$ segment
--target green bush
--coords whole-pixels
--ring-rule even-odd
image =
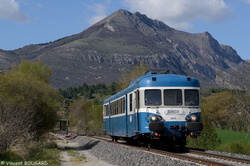
[[[244,149],[244,145],[240,142],[234,142],[236,143],[232,143],[231,142],[230,147],[233,153],[240,153],[245,154]]]
[[[74,101],[72,105],[70,106],[69,111],[69,119],[70,125],[69,129],[75,132],[81,133],[82,134],[89,134],[98,135],[102,134],[102,127],[103,129],[102,122],[102,106],[98,106],[92,101],[85,98],[81,98],[81,99]]]
[[[36,63],[30,62],[22,66],[22,70],[13,70],[9,73],[0,75],[0,146],[0,151],[3,154],[14,154],[20,157],[24,160],[29,159],[34,149],[39,146],[39,142],[44,134],[53,129],[57,121],[57,112],[61,106],[58,102],[61,98],[58,92],[47,83],[50,73],[46,66]],[[35,73],[26,72],[30,70],[23,70],[27,67],[31,67],[35,69]]]
[[[234,153],[243,154],[250,155],[250,142],[243,141],[239,140],[238,140],[228,143],[223,144],[216,149],[216,150],[225,152]]]
[[[221,141],[217,136],[215,129],[208,125],[204,125],[204,129],[203,130],[198,138],[192,138],[188,137],[187,140],[187,145],[188,147],[204,149],[215,150],[221,143]]]

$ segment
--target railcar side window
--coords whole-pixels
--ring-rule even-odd
[[[167,89],[169,90],[164,90],[164,105],[173,106],[178,105],[182,105],[182,90],[178,89]]]
[[[123,99],[119,99],[119,114],[122,114],[123,113],[122,108],[122,103],[123,105],[122,100]]]
[[[162,101],[161,103],[161,90],[145,90],[145,105],[148,106],[161,105]]]
[[[130,94],[129,97],[129,110],[132,111],[132,94]]]
[[[116,114],[114,112],[114,103],[111,103],[111,115],[112,115]]]
[[[109,105],[105,105],[105,116],[108,116],[109,114]]]
[[[198,90],[185,90],[185,105],[188,106],[198,106],[199,104],[199,94]]]
[[[103,110],[103,116],[107,116],[107,105],[104,105]]]
[[[140,94],[138,90],[135,92],[136,100],[136,109],[139,109],[140,107]]]
[[[116,115],[120,114],[125,113],[125,97],[122,98],[115,101],[111,102],[110,107],[110,115]],[[107,117],[109,113],[109,110],[108,112],[109,108],[108,105],[105,105],[104,108],[104,113],[106,112]]]
[[[117,109],[118,111],[117,106],[117,101],[115,101],[114,104],[115,110],[115,114],[113,115],[117,115]]]
[[[125,98],[123,96],[122,101],[122,113],[125,113]]]

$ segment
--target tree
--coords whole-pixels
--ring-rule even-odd
[[[150,67],[147,67],[141,60],[140,63],[134,67],[132,71],[130,73],[124,72],[123,72],[121,77],[118,80],[118,91],[122,90],[126,88],[130,85],[130,81],[131,82],[138,78],[139,77],[144,75],[147,70],[148,72],[149,68]]]
[[[118,84],[115,82],[114,82],[109,86],[108,87],[108,94],[113,95],[117,92],[118,88]]]
[[[39,81],[33,77],[22,73],[12,73],[3,76],[0,81],[0,89],[1,105],[2,111],[7,112],[3,108],[9,107],[13,113],[16,111],[23,110],[32,111],[32,115],[35,117],[33,119],[35,124],[31,124],[33,129],[36,130],[36,133],[43,133],[50,129],[54,126],[55,122],[57,106],[57,100],[61,96],[59,96],[57,91],[53,89],[47,84],[43,82]]]
[[[237,90],[236,90],[229,92],[230,91],[226,91],[219,93],[213,94],[209,96],[202,99],[202,104],[203,114],[206,115],[206,119],[210,121],[214,127],[217,127],[221,129],[227,129],[237,131],[243,131],[243,130],[247,131],[249,127],[250,121],[249,106],[250,100],[249,102],[250,97],[245,94],[245,92],[240,92]]]
[[[35,75],[30,72],[23,72],[24,70],[17,71],[13,70],[11,72],[4,75],[0,75],[0,143],[0,152],[6,152],[7,150],[11,150],[11,146],[15,150],[19,152],[19,155],[25,151],[29,154],[28,144],[32,145],[32,141],[39,140],[43,134],[52,129],[57,121],[57,110],[59,110],[61,104],[58,102],[61,98],[57,91],[51,88],[51,86],[38,76],[38,71]],[[33,67],[39,71],[40,64],[33,63],[35,64],[30,63]],[[21,158],[25,159],[24,154]]]
[[[69,113],[70,129],[76,132],[78,132],[84,134],[93,134],[97,135],[102,133],[102,106],[97,106],[94,102],[83,97],[84,98],[78,99],[80,100],[75,100],[73,104],[71,105]]]
[[[36,62],[29,62],[22,60],[19,66],[18,67],[18,72],[24,73],[28,75],[31,75],[42,81],[42,80],[46,83],[48,83],[51,75],[51,71],[47,66],[46,64],[42,64],[41,60],[39,60]]]

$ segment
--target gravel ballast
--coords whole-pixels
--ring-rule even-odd
[[[74,139],[79,144],[79,149],[84,150],[88,150],[89,152],[100,160],[106,161],[112,165],[132,166],[150,166],[148,165],[160,166],[164,165],[165,166],[189,166],[200,165],[186,161],[180,160],[175,158],[163,156],[164,155],[157,155],[150,152],[147,152],[143,151],[133,148],[126,147],[121,145],[114,144],[107,142],[94,139],[88,137],[80,136]]]

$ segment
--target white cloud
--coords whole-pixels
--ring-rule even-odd
[[[92,6],[88,8],[91,8],[95,13],[96,14],[92,16],[89,20],[89,22],[91,25],[101,20],[107,16],[106,12],[107,8],[107,7],[101,4],[95,4]]]
[[[29,20],[28,16],[25,15],[21,13],[19,9],[19,5],[17,1],[16,3],[16,0],[0,0],[0,19],[7,19],[20,22],[27,22]]]
[[[139,13],[145,14],[149,17],[153,19],[157,19],[163,21],[168,25],[172,27],[177,28],[188,30],[192,29],[191,21],[200,20],[211,21],[209,22],[217,23],[223,21],[233,14],[232,12],[225,2],[222,0],[124,0],[125,3],[131,10],[141,12]]]

